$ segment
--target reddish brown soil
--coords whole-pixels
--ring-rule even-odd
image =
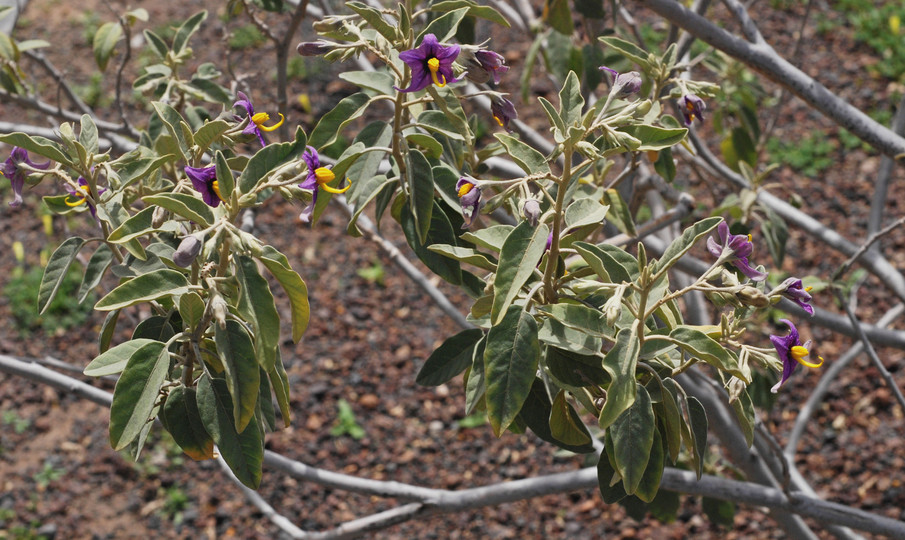
[[[301,344],[284,343],[283,353],[292,385],[293,426],[268,436],[268,448],[311,465],[371,478],[456,489],[581,467],[581,458],[561,455],[531,435],[494,437],[488,427],[460,428],[464,399],[460,378],[440,389],[416,387],[414,380],[422,361],[455,326],[370,242],[345,236],[345,217],[332,207],[314,230],[302,227],[295,218],[300,209],[274,199],[258,214],[259,235],[283,250],[311,290],[312,323]],[[192,463],[157,434],[137,465],[110,449],[107,439],[107,409],[5,374],[0,377],[0,413],[11,415],[0,427],[0,538],[30,538],[40,530],[64,538],[278,538],[279,533],[210,462]],[[900,519],[905,504],[905,451],[899,442],[905,422],[890,393],[866,359],[858,359],[842,375],[809,427],[797,465],[822,497]],[[605,505],[593,489],[398,525],[375,536],[381,538],[779,538],[784,535],[760,508],[741,507],[730,530],[707,521],[698,498],[685,497],[676,523],[635,522],[617,505]],[[773,174],[777,194],[798,192],[816,217],[856,242],[862,240],[878,158],[861,150],[839,151],[834,166],[817,178],[807,178],[785,167]],[[870,51],[855,45],[846,27],[829,35],[818,35],[809,23],[802,60],[806,70],[861,108],[891,107],[890,96],[895,87],[864,72]],[[81,35],[86,12],[109,21],[110,12],[95,0],[72,4],[50,0],[32,0],[16,37],[43,38],[55,43],[46,53],[75,83],[87,84],[94,60]],[[266,469],[260,495],[302,528],[320,530],[400,503],[331,490],[286,478]],[[14,263],[10,247],[17,239],[27,246],[27,264],[37,264],[40,250],[76,232],[92,234],[87,220],[54,218],[54,236],[45,237],[38,214],[39,196],[54,191],[49,183],[28,193],[22,210],[0,209],[0,286],[5,286]],[[83,367],[96,353],[95,337],[103,318],[94,314],[82,328],[49,335],[39,330],[21,336],[12,323],[6,297],[0,299],[0,353],[29,357],[53,356]],[[223,30],[245,24],[218,20],[221,2],[195,0],[181,3],[141,3],[151,14],[151,29],[208,6],[212,14],[193,44],[201,60],[218,60]],[[793,231],[784,270],[826,278],[842,260],[803,235]],[[782,442],[820,372],[801,372],[785,388],[765,420]],[[276,94],[265,48],[234,52],[235,73],[252,77],[253,98],[263,110],[272,108]],[[306,81],[293,80],[292,95],[307,92],[314,104],[314,116],[296,109],[289,121],[307,126],[348,88],[319,68]],[[794,138],[832,126],[796,99],[783,103],[777,135]],[[760,27],[780,52],[788,52],[803,8],[773,13],[764,6]],[[340,398],[349,402],[367,435],[362,440],[330,435]],[[869,279],[863,287],[859,316],[871,321],[894,303]],[[820,353],[831,363],[850,343],[804,322],[802,331],[818,340]],[[895,265],[905,264],[905,236],[899,231],[883,243]],[[0,118],[46,125],[43,117],[0,103]],[[896,172],[888,209],[893,217],[900,215],[905,186]],[[384,286],[364,280],[355,271],[379,263],[385,270]],[[894,376],[901,378],[902,351],[879,351]],[[387,219],[385,232],[399,246],[405,245],[398,228]],[[701,182],[691,188],[700,201],[710,200],[710,189]],[[179,492],[188,500],[176,513],[171,508]],[[46,470],[62,473],[45,484],[38,481]],[[831,298],[817,296],[815,304],[833,310]],[[509,54],[514,74],[519,72],[521,56]],[[12,429],[15,418],[27,422],[21,434]],[[464,310],[464,297],[443,287]],[[714,467],[726,466],[712,447]],[[112,88],[109,75],[102,84],[105,92]],[[111,391],[111,382],[94,382]]]

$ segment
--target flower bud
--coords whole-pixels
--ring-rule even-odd
[[[152,226],[155,228],[160,228],[166,220],[168,216],[168,212],[164,207],[159,206],[155,208],[152,214]]]
[[[173,261],[178,267],[186,268],[190,266],[200,253],[203,246],[202,240],[195,235],[190,235],[183,238],[173,255]]]
[[[228,311],[228,307],[224,299],[219,294],[215,294],[211,299],[211,313],[221,330],[226,330],[226,319]]]
[[[525,201],[522,208],[522,212],[526,220],[530,223],[532,227],[537,227],[541,213],[540,205],[538,200],[533,198]]]
[[[745,305],[759,308],[763,308],[770,305],[770,298],[757,288],[750,286],[744,286],[736,295],[740,302]]]
[[[334,45],[330,43],[321,41],[315,42],[302,42],[298,44],[297,49],[298,53],[303,56],[321,56],[333,50]]]

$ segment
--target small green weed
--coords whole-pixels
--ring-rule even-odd
[[[233,31],[228,43],[231,49],[239,50],[257,47],[261,45],[266,41],[265,37],[256,26],[250,24],[238,28]]]
[[[34,482],[43,488],[46,488],[50,483],[55,481],[62,477],[66,472],[64,469],[58,468],[49,461],[46,461],[41,471],[40,471],[33,476]]]
[[[777,137],[772,137],[767,144],[767,149],[772,159],[796,170],[809,177],[815,177],[823,171],[832,166],[833,162],[831,155],[836,149],[835,141],[830,140],[823,132],[817,132],[799,142],[789,142]]]
[[[905,42],[902,35],[902,22],[905,17],[905,5],[900,2],[886,2],[878,7],[860,0],[839,0],[834,7],[845,14],[846,20],[855,29],[855,39],[871,47],[881,59],[870,68],[888,78],[901,81],[905,73]]]
[[[4,425],[12,427],[13,431],[17,434],[20,434],[26,431],[31,424],[30,420],[21,417],[14,411],[4,411],[2,415],[2,421]]]
[[[487,417],[485,411],[478,411],[457,421],[458,427],[465,429],[480,427],[487,423]]]
[[[22,335],[41,327],[45,332],[52,333],[79,326],[84,323],[91,311],[94,303],[93,294],[82,304],[78,304],[77,298],[82,276],[81,271],[74,266],[69,269],[63,280],[57,295],[43,315],[38,315],[36,302],[44,269],[35,266],[21,274],[14,274],[4,289],[4,294],[8,298],[15,324]]]
[[[338,410],[337,419],[330,431],[331,436],[336,437],[340,437],[344,435],[348,435],[354,439],[358,440],[363,438],[366,434],[365,430],[357,423],[354,413],[349,403],[345,399],[340,399],[337,404]]]
[[[382,288],[386,285],[384,284],[385,272],[379,261],[375,260],[372,266],[364,268],[357,269],[356,272],[358,276],[371,283],[375,283]]]
[[[183,514],[189,504],[190,500],[187,494],[178,486],[171,486],[165,490],[164,497],[164,502],[161,511],[164,516],[175,524],[180,524],[183,520]]]

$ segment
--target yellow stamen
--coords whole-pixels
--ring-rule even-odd
[[[442,77],[442,83],[438,78],[438,73],[440,65],[440,61],[436,58],[430,58],[427,63],[429,69],[431,73],[431,77],[434,83],[435,84],[440,87],[445,87],[447,83],[444,75],[440,74],[441,79]]]
[[[315,177],[320,187],[329,193],[337,194],[341,194],[347,191],[351,186],[351,180],[347,179],[349,183],[346,187],[339,189],[328,186],[327,184],[335,179],[335,174],[329,169],[325,167],[321,167],[314,170]]]
[[[750,234],[747,235],[748,241],[748,242],[752,242],[752,235]]]
[[[86,198],[88,194],[88,188],[85,186],[78,186],[75,195],[79,199],[75,201],[70,201],[68,196],[64,201],[65,204],[70,207],[76,207],[85,203],[87,199]]]
[[[457,193],[458,197],[460,198],[467,194],[468,193],[474,188],[474,184],[470,183],[464,183],[459,189]]]
[[[814,288],[810,286],[809,286],[807,287],[805,287],[805,292],[809,292]]]
[[[811,353],[803,346],[793,346],[790,351],[790,355],[798,362],[803,365],[810,368],[818,368],[822,366],[824,362],[823,358],[818,356],[819,363],[809,362],[803,359]]]
[[[217,180],[213,180],[211,184],[212,189],[216,195],[221,201],[226,202],[224,198],[222,196],[219,188],[219,184]]]
[[[499,117],[494,115],[493,117],[499,125],[500,127],[504,127],[504,123],[503,122]]]
[[[270,120],[269,114],[265,112],[260,112],[252,116],[252,122],[261,130],[267,132],[271,132],[277,129],[283,124],[285,119],[282,113],[278,113],[280,116],[280,121],[272,126],[268,126],[262,125],[266,122]]]

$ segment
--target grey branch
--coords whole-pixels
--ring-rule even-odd
[[[638,4],[646,7],[710,45],[738,59],[783,86],[831,119],[886,155],[894,158],[905,153],[905,140],[889,129],[834,94],[824,86],[791,64],[779,55],[767,43],[753,44],[731,34],[674,0],[637,0]]]
[[[311,467],[268,451],[264,458],[267,465],[296,478],[343,490],[387,497],[414,499],[414,503],[389,511],[389,516],[400,517],[454,512],[517,501],[544,495],[597,488],[596,468],[589,468],[456,491],[426,488],[401,483],[370,480]],[[768,508],[814,518],[826,523],[843,525],[875,534],[884,534],[893,537],[905,537],[905,523],[840,504],[824,501],[794,492],[787,497],[781,490],[749,483],[705,475],[699,480],[690,472],[667,467],[660,486],[671,491],[705,496]],[[111,394],[76,379],[55,372],[38,364],[25,362],[6,355],[0,355],[0,371],[54,387],[105,406],[113,402]],[[340,538],[344,536],[328,536],[324,533],[308,533],[301,538]],[[349,523],[365,524],[380,514]],[[384,526],[399,523],[398,519],[387,519]]]

